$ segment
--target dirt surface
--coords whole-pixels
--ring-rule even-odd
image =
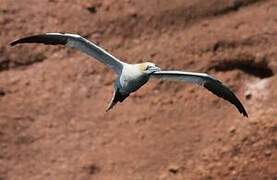
[[[164,180],[205,179],[277,179],[277,0],[170,0],[82,0],[21,0],[1,0],[0,11],[0,180],[42,180]],[[248,119],[242,117],[233,106],[202,88],[188,84],[153,80],[107,114],[105,110],[112,95],[115,76],[108,68],[79,52],[59,46],[27,45],[11,48],[8,44],[19,37],[43,32],[64,32],[77,33],[96,42],[119,58],[130,63],[135,63],[150,60],[165,69],[179,69],[209,73],[227,84],[241,100],[250,115]]]

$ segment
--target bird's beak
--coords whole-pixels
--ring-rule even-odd
[[[153,67],[152,67],[148,70],[152,73],[157,72],[157,71],[161,71],[161,69],[159,67],[155,66]]]

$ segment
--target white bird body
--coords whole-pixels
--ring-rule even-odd
[[[125,94],[129,94],[137,90],[142,86],[149,80],[150,76],[143,71],[144,66],[145,66],[149,63],[144,63],[140,64],[124,64],[122,71],[122,72],[119,77],[119,82],[121,87],[120,91]]]
[[[41,43],[53,45],[57,45],[59,44],[78,49],[79,50],[93,57],[113,70],[118,76],[115,82],[114,87],[114,94],[112,99],[107,109],[107,111],[111,109],[117,102],[122,102],[132,93],[138,90],[142,86],[149,81],[151,77],[168,80],[182,81],[197,84],[203,86],[214,94],[228,101],[237,107],[237,108],[244,116],[248,116],[246,111],[243,106],[239,100],[233,93],[230,89],[225,86],[219,81],[208,74],[182,71],[163,71],[158,67],[154,63],[148,62],[137,64],[128,64],[119,60],[100,47],[79,35],[74,34],[52,33],[45,33],[47,34],[36,35],[25,37],[11,43],[12,46],[23,43]]]

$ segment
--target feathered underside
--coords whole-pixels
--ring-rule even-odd
[[[45,33],[47,34],[42,34],[29,36],[22,38],[11,43],[11,46],[14,46],[18,44],[29,43],[42,43],[48,45],[64,45],[68,47],[75,48],[93,57],[102,63],[106,65],[112,69],[116,73],[119,75],[121,72],[123,67],[123,63],[119,60],[100,47],[98,46],[94,43],[76,34],[58,33]]]
[[[188,82],[200,85],[204,87],[211,92],[219,97],[223,98],[224,99],[234,105],[243,116],[248,117],[248,115],[245,109],[242,104],[232,91],[228,88],[222,83],[218,80],[207,74],[203,73],[186,72],[180,71],[157,71],[159,72],[154,72],[151,77],[156,77],[162,79]]]

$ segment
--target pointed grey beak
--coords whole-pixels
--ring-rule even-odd
[[[159,67],[155,66],[152,67],[148,70],[152,73],[159,71],[161,71],[161,69]]]

